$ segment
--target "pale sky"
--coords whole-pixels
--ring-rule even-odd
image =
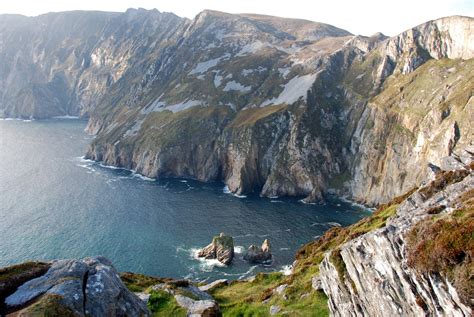
[[[314,21],[328,23],[347,30],[355,34],[370,35],[379,31],[387,35],[395,35],[409,28],[430,20],[450,15],[457,15],[474,16],[474,0],[284,0],[142,0],[83,0],[79,1],[57,0],[0,0],[0,13],[15,13],[32,16],[53,11],[82,10],[123,11],[130,7],[135,8],[139,7],[149,9],[155,8],[161,11],[172,12],[180,16],[192,18],[204,9],[210,9],[233,13],[257,13],[284,17],[308,19]]]

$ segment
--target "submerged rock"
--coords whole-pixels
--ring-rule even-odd
[[[259,248],[258,246],[252,245],[249,247],[247,252],[244,256],[244,260],[254,263],[265,263],[271,261],[272,258],[271,249],[270,243],[268,239],[265,239],[261,247]]]
[[[223,264],[228,265],[232,262],[234,255],[234,244],[232,236],[226,236],[223,232],[218,236],[214,236],[212,243],[203,249],[198,252],[198,257],[202,257],[206,259],[216,259]]]
[[[144,302],[134,294],[128,290],[119,277],[118,273],[109,260],[103,257],[94,257],[80,260],[60,260],[52,262],[51,267],[44,275],[30,280],[22,285],[12,294],[5,299],[8,311],[15,312],[19,306],[29,305],[20,311],[20,315],[25,316],[41,314],[86,316],[149,316],[150,312]]]

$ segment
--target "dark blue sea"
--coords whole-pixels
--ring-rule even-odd
[[[337,199],[324,205],[303,204],[296,199],[269,199],[251,195],[239,198],[227,193],[222,183],[203,183],[192,180],[178,179],[151,180],[126,170],[109,168],[82,158],[92,137],[84,132],[86,121],[59,119],[40,121],[0,120],[0,267],[31,259],[42,260],[103,255],[111,259],[118,270],[137,272],[164,277],[189,278],[199,280],[223,278],[236,279],[248,277],[260,271],[280,271],[293,263],[295,251],[303,244],[321,235],[332,226],[346,226],[369,214],[367,210]],[[237,253],[233,264],[228,267],[219,266],[216,261],[200,261],[195,258],[195,250],[206,245],[221,231],[234,237]],[[243,252],[250,244],[261,244],[264,239],[270,239],[275,259],[271,265],[261,266],[250,265],[242,260]]]

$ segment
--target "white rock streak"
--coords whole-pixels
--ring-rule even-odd
[[[293,104],[301,98],[306,99],[306,95],[308,90],[310,89],[316,78],[316,74],[309,74],[302,76],[297,76],[293,78],[285,85],[283,90],[277,98],[273,98],[262,103],[261,106],[273,105],[284,104]]]

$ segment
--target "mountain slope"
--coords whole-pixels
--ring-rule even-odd
[[[124,13],[74,12],[49,14],[33,18],[10,16],[0,16],[0,56],[4,61],[0,70],[0,116],[41,118],[62,115],[90,116],[87,131],[97,135],[86,154],[88,158],[133,170],[150,177],[188,177],[204,181],[223,180],[231,191],[238,194],[254,192],[264,196],[304,196],[307,201],[317,201],[331,192],[368,204],[382,203],[416,185],[428,175],[426,164],[442,165],[440,158],[472,143],[472,96],[473,18],[455,16],[427,22],[390,39],[378,33],[371,37],[353,36],[348,32],[329,25],[308,21],[247,14],[238,15],[205,10],[192,21],[154,10],[130,10]]]
[[[89,158],[132,169],[151,177],[189,177],[201,180],[224,180],[231,191],[240,194],[255,191],[264,196],[305,195],[308,202],[320,199],[331,190],[369,204],[379,203],[405,191],[425,178],[429,171],[415,167],[441,163],[439,158],[456,151],[458,144],[465,145],[472,141],[472,129],[469,123],[472,116],[472,48],[470,43],[473,18],[451,17],[429,22],[387,40],[382,34],[369,38],[348,36],[339,32],[337,37],[323,37],[310,44],[292,40],[298,35],[288,33],[288,23],[274,23],[275,18],[264,19],[273,25],[285,25],[285,33],[261,31],[261,18],[256,23],[240,16],[204,11],[186,31],[187,37],[173,59],[180,61],[176,66],[170,61],[171,71],[183,66],[172,83],[156,88],[134,107],[116,108],[105,116],[93,115],[89,131],[99,133],[88,152]],[[250,29],[246,40],[235,35],[236,29],[241,33]],[[316,30],[328,35],[318,24],[309,24]],[[191,54],[197,54],[183,58],[178,54]],[[432,118],[439,123],[432,127]],[[205,47],[202,53],[197,47]]]
[[[51,13],[31,18],[22,16],[0,15],[0,57],[2,61],[0,69],[0,116],[7,117],[40,118],[63,115],[74,115],[87,116],[91,109],[95,108],[105,94],[109,91],[109,87],[121,79],[126,69],[135,68],[137,72],[144,60],[157,56],[165,49],[168,41],[173,38],[174,34],[186,21],[172,14],[153,11],[131,9],[124,13],[75,11],[59,13]]]

